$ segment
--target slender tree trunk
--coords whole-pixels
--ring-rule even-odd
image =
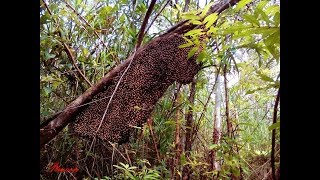
[[[196,84],[196,80],[195,78],[191,84],[189,100],[190,105],[189,108],[188,112],[186,115],[186,126],[185,145],[185,156],[187,160],[190,159],[190,152],[192,148],[192,144],[191,140],[192,136],[193,118],[193,110],[192,106],[194,106],[195,94],[196,90],[195,89]],[[190,165],[186,165],[183,169],[183,179],[185,180],[190,179],[191,170],[189,169],[191,168]]]
[[[227,129],[228,137],[231,138],[232,126],[229,115],[229,108],[228,103],[229,105],[228,94],[227,79],[227,64],[225,64],[224,69],[224,81],[225,95],[226,113],[225,111],[227,125]]]
[[[190,0],[185,0],[185,3],[184,10],[182,11],[187,12],[189,8]]]
[[[180,108],[177,108],[176,110],[175,117],[176,121],[175,134],[175,157],[173,162],[174,168],[173,176],[171,176],[175,179],[180,179],[178,172],[179,170],[180,172],[180,158],[182,150],[181,139],[181,131],[180,133],[181,127],[181,119]],[[176,100],[176,104],[179,104],[181,101],[181,92],[178,92]]]
[[[213,144],[219,145],[220,144],[221,134],[221,117],[220,113],[221,101],[221,78],[220,74],[217,74],[216,88],[215,99],[215,103],[214,120],[213,139]],[[218,170],[220,169],[219,164],[217,160],[216,153],[217,155],[216,149],[212,149],[214,150],[211,150],[211,169],[214,170]]]
[[[276,129],[273,129],[272,132],[272,145],[271,156],[271,160],[272,176],[273,180],[276,180],[275,163],[275,141]],[[280,88],[279,88],[276,98],[274,107],[273,116],[273,124],[277,123],[277,112],[280,96]]]

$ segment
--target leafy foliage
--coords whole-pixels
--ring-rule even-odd
[[[279,168],[280,134],[280,117],[276,123],[272,124],[274,102],[276,93],[280,87],[280,7],[278,2],[265,0],[241,0],[237,5],[220,14],[214,13],[206,16],[212,2],[199,9],[198,1],[190,1],[189,12],[181,12],[186,2],[181,0],[177,5],[172,1],[166,5],[167,1],[157,1],[150,19],[157,17],[146,33],[143,43],[146,43],[182,19],[186,19],[189,23],[198,27],[183,34],[186,42],[178,48],[192,47],[188,55],[188,59],[197,54],[197,61],[202,63],[203,68],[196,77],[195,100],[193,104],[189,100],[191,85],[182,86],[179,91],[181,97],[178,104],[174,102],[180,85],[176,83],[170,87],[157,104],[151,116],[152,124],[136,129],[136,136],[126,145],[112,145],[112,149],[104,148],[109,152],[103,155],[97,150],[89,151],[90,147],[85,140],[76,137],[66,128],[41,153],[41,163],[44,167],[40,173],[42,179],[56,179],[60,176],[69,176],[61,173],[53,174],[48,172],[48,164],[57,161],[62,165],[70,163],[81,164],[80,171],[77,175],[85,179],[168,179],[173,177],[171,171],[176,150],[175,134],[177,122],[181,125],[181,144],[184,149],[186,132],[190,130],[193,138],[190,154],[183,150],[178,163],[175,168],[179,176],[184,176],[183,168],[188,166],[194,179],[218,177],[222,179],[229,179],[234,176],[246,179],[263,179],[270,170],[271,136],[273,130],[277,131],[276,142],[276,167]],[[78,71],[76,65],[93,85],[113,68],[125,60],[133,49],[137,40],[137,35],[150,1],[140,0],[133,1],[123,0],[91,1],[79,0],[53,1],[40,1],[40,118],[42,123],[60,111],[72,101],[90,87]],[[219,144],[213,144],[213,133],[215,98],[216,74],[223,75],[225,66],[228,94],[229,116],[232,126],[232,137],[227,135],[225,96],[221,108],[222,121],[221,132],[221,140]],[[210,169],[209,153],[212,149],[216,151],[220,169],[214,170]],[[193,117],[191,127],[186,125],[186,117],[191,107]],[[73,158],[79,154],[83,154],[94,160],[89,163],[81,158]],[[76,63],[69,58],[64,43],[69,47]],[[180,119],[174,115],[180,111]],[[110,144],[104,144],[106,148]]]

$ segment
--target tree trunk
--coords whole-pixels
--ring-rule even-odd
[[[185,145],[185,156],[188,161],[190,158],[190,152],[192,148],[192,144],[191,140],[192,136],[193,118],[193,110],[192,106],[194,106],[195,94],[196,90],[195,89],[196,84],[196,80],[194,79],[191,84],[189,100],[190,105],[189,108],[188,112],[186,115],[186,126]],[[190,165],[186,165],[183,169],[183,179],[185,180],[190,179],[191,170],[189,169],[191,168]]]
[[[230,121],[229,112],[229,108],[228,103],[229,105],[228,94],[227,79],[227,64],[225,64],[224,69],[224,80],[225,96],[225,103],[226,111],[225,109],[226,113],[225,111],[227,125],[227,129],[228,137],[231,138],[232,129],[232,125]]]
[[[220,74],[217,74],[216,88],[215,99],[215,103],[214,120],[213,139],[213,144],[218,145],[220,144],[221,134],[221,117],[220,113],[221,101],[221,95],[222,97],[221,90],[221,78]],[[211,169],[214,170],[218,170],[220,169],[219,164],[217,160],[216,153],[217,155],[216,149],[212,149],[211,152]]]
[[[174,179],[180,179],[178,172],[179,170],[180,172],[180,159],[182,151],[181,138],[181,119],[180,108],[179,106],[176,110],[175,117],[176,122],[175,133],[175,153],[174,164],[173,162],[174,168],[173,175]],[[176,103],[174,104],[179,105],[181,102],[181,92],[178,92],[177,94]],[[179,90],[181,86],[182,85],[179,85]]]

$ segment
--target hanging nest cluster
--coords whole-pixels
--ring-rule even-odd
[[[102,91],[95,95],[91,104],[84,108],[76,117],[75,122],[71,124],[71,129],[78,135],[91,138],[95,136],[101,140],[105,141],[116,142],[120,144],[128,142],[131,135],[136,127],[141,127],[147,120],[154,108],[157,102],[162,96],[168,87],[176,81],[183,84],[190,83],[200,69],[200,65],[195,62],[196,55],[187,60],[188,53],[192,47],[182,48],[178,46],[186,43],[182,36],[174,33],[171,33],[164,36],[160,36],[144,47],[137,51],[133,59],[131,66],[124,76],[111,102],[104,119],[102,120],[103,115],[107,107],[107,105],[124,70],[123,70],[113,79],[111,84]],[[101,127],[97,130],[101,122]]]

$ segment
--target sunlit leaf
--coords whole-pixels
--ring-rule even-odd
[[[184,34],[184,36],[189,36],[196,35],[200,35],[202,33],[202,29],[193,29],[195,30],[191,30]]]
[[[200,20],[201,18],[201,17],[194,14],[193,14],[187,13],[189,14],[182,14],[182,18],[184,19],[191,20]]]
[[[196,53],[199,48],[200,47],[193,47],[189,52],[187,56],[187,59],[189,59]]]
[[[203,17],[207,14],[210,8],[214,3],[215,2],[210,2],[212,3],[208,3],[204,8],[202,11],[200,16]]]
[[[217,20],[218,16],[218,14],[216,13],[212,13],[214,14],[211,14],[204,19],[204,23],[206,23],[205,27],[208,28]]]
[[[252,24],[256,26],[260,26],[260,24],[258,20],[252,15],[248,14],[244,14],[243,17],[243,18]]]
[[[235,8],[235,11],[239,11],[241,9],[246,5],[252,1],[253,0],[242,0],[240,1],[239,1]]]

